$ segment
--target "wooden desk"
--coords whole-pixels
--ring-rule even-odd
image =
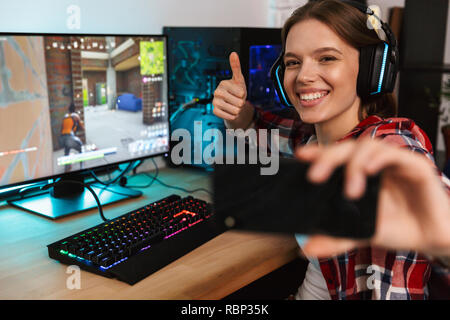
[[[66,273],[68,266],[60,263],[48,257],[47,245],[65,237],[103,222],[95,209],[57,220],[52,220],[11,207],[3,203],[0,207],[0,299],[220,299],[291,261],[298,256],[298,247],[293,236],[285,236],[229,231],[222,234],[143,280],[132,286],[114,279],[110,279],[81,270],[81,289],[67,289],[66,282],[70,274]],[[143,189],[144,195],[139,198],[105,206],[104,213],[107,218],[113,218],[131,210],[174,193],[186,197],[186,193],[165,187],[155,181],[151,188]],[[208,173],[194,169],[181,169],[165,168],[160,170],[159,178],[166,183],[190,189],[202,187],[209,188]],[[145,184],[149,178],[142,176],[132,178],[131,184]],[[209,194],[197,191],[193,196],[211,202]]]

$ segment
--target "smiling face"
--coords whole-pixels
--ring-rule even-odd
[[[315,124],[317,129],[326,129],[345,134],[359,123],[358,113],[361,102],[356,92],[356,86],[359,67],[359,51],[342,40],[335,32],[322,22],[313,19],[309,19],[297,23],[290,29],[286,39],[284,62],[286,66],[284,80],[284,86],[289,97],[300,116],[303,122]]]

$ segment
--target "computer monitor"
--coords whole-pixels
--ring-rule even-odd
[[[78,180],[95,170],[100,170],[143,159],[168,153],[170,139],[167,88],[166,35],[104,35],[82,34],[0,34],[0,190],[20,190],[25,185],[56,178]],[[68,192],[51,192],[10,202],[25,209],[53,218],[87,209],[96,205],[91,195],[82,188],[71,186]],[[95,186],[102,204],[140,195],[138,191],[123,188],[118,189]]]
[[[249,49],[249,61],[248,100],[256,107],[266,111],[270,111],[274,112],[279,111],[285,108],[281,103],[270,76],[270,69],[280,54],[281,52],[281,44],[276,44],[274,45],[252,45]]]
[[[171,129],[175,130],[181,128],[190,131],[193,138],[191,142],[191,159],[195,157],[195,145],[200,146],[204,150],[210,145],[211,141],[200,141],[203,134],[211,129],[219,130],[225,136],[226,130],[223,120],[214,115],[212,101],[215,90],[221,81],[231,78],[231,71],[229,61],[229,54],[234,51],[238,53],[244,78],[246,82],[248,94],[247,99],[256,107],[264,110],[277,111],[282,108],[269,76],[270,68],[278,56],[281,50],[281,28],[204,27],[164,26],[163,31],[168,37],[169,90],[169,104],[172,116]],[[203,168],[207,170],[213,170],[212,162],[203,160],[200,164],[185,163],[185,165]],[[194,134],[195,123],[201,123],[202,134]],[[227,152],[223,150],[214,150],[213,158],[216,152]],[[179,142],[172,142],[174,147]]]

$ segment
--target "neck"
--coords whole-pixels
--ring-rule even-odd
[[[346,135],[354,128],[360,123],[359,116],[359,110],[360,106],[359,99],[356,99],[359,101],[350,108],[343,113],[336,116],[335,117],[324,122],[318,123],[315,124],[315,129],[317,140],[319,145],[324,145],[331,144],[337,141],[342,138]]]

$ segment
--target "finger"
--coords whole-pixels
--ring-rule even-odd
[[[232,71],[232,80],[237,83],[241,84],[244,83],[245,85],[245,81],[241,70],[241,66],[238,54],[236,52],[232,52],[230,55],[229,60]]]
[[[245,83],[236,84],[233,80],[225,80],[220,83],[218,89],[224,90],[238,98],[243,99],[246,97],[246,88]]]
[[[213,103],[214,108],[220,109],[221,110],[232,115],[238,116],[241,111],[241,109],[240,108],[235,106],[235,105],[230,104],[223,100],[218,98],[214,98]]]
[[[323,257],[329,257],[337,255],[348,251],[358,247],[361,247],[368,244],[370,242],[365,240],[363,241],[341,238],[336,238],[323,235],[315,235],[310,237],[306,243],[302,248],[303,252],[306,256],[322,258]]]
[[[404,174],[409,177],[411,182],[415,182],[420,183],[429,172],[433,167],[431,162],[421,154],[417,154],[407,149],[403,149],[397,146],[386,145],[383,151],[373,156],[366,165],[366,171],[370,174],[375,174],[384,169],[392,167],[396,169],[395,171],[399,174]]]
[[[296,158],[302,161],[309,162],[313,161],[319,156],[322,151],[322,149],[319,145],[315,144],[310,144],[312,145],[307,145],[299,147],[296,149],[295,154]]]
[[[351,199],[356,199],[361,197],[365,190],[368,173],[366,169],[367,165],[371,160],[374,157],[378,154],[384,151],[379,149],[384,146],[371,138],[365,138],[357,142],[357,151],[351,155],[345,169],[345,174],[344,191],[346,196]]]
[[[236,106],[237,108],[241,108],[245,105],[245,100],[230,93],[223,85],[223,88],[218,88],[214,93],[214,97],[217,98],[221,99],[232,105]],[[233,88],[238,92],[237,88]]]
[[[223,119],[226,120],[232,121],[236,119],[238,117],[235,115],[233,115],[218,108],[214,107],[213,109],[213,113],[218,117]]]
[[[308,171],[307,175],[310,181],[316,183],[321,183],[325,181],[329,178],[331,174],[338,166],[343,165],[354,152],[356,145],[355,141],[348,141],[337,144],[323,148],[323,150],[312,163]]]

